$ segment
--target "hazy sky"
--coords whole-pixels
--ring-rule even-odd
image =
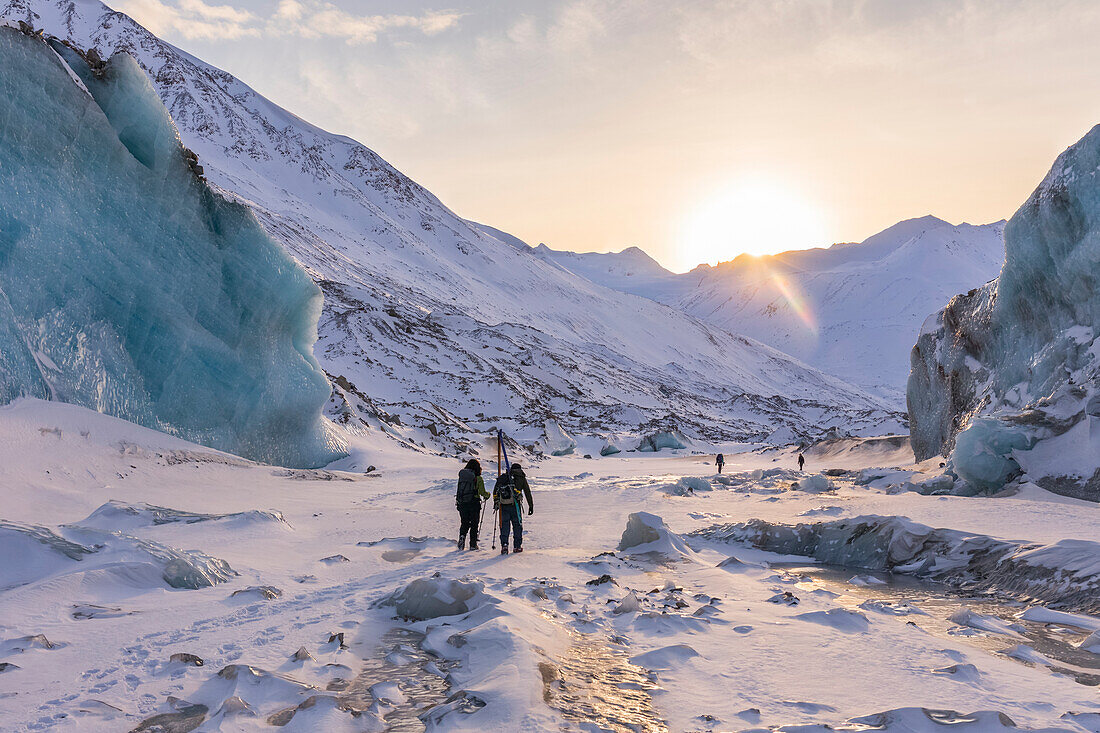
[[[777,1],[605,0],[396,1],[312,0],[108,0],[169,41],[234,74],[266,96],[325,129],[355,137],[434,192],[457,213],[559,249],[608,251],[638,244],[674,270],[733,257],[739,252],[859,240],[899,220],[930,213],[952,221],[988,222],[1012,215],[1061,152],[1100,119],[1100,2],[927,0]]]

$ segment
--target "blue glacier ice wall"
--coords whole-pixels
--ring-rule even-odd
[[[173,123],[146,76],[130,56],[119,53],[94,73],[79,55],[67,48],[0,26],[0,282],[0,403],[25,395],[71,402],[257,460],[294,466],[320,466],[341,455],[341,447],[320,416],[331,389],[312,352],[322,295],[308,276],[263,230],[249,210],[212,192],[187,158]]]
[[[1019,461],[1040,442],[1059,437],[1084,421],[1100,418],[1100,343],[1096,339],[1100,316],[1100,125],[1058,157],[1048,175],[1008,223],[1005,230],[1006,260],[999,277],[984,287],[959,296],[927,321],[911,356],[912,369],[907,390],[912,444],[919,460],[938,454],[950,455],[953,469],[977,489],[994,490],[1021,470]],[[1027,469],[1042,486],[1100,500],[1100,472],[1076,459],[1072,474],[1054,464]],[[1100,425],[1089,424],[1087,432],[1100,436]]]

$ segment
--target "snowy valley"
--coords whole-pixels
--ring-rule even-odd
[[[360,143],[320,130],[94,0],[0,0],[0,677],[0,731],[193,731],[787,731],[1059,731],[1100,733],[1100,566],[1096,370],[1100,127],[1069,150],[1010,222],[971,227],[928,217],[902,222],[862,242],[727,262],[674,276],[637,247],[615,254],[560,252],[463,219]],[[501,459],[524,464],[533,499],[517,512],[525,538],[501,554],[493,505],[482,507],[480,550],[457,548],[456,477],[477,456],[490,490]]]

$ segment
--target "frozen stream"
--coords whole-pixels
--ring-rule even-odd
[[[445,679],[447,662],[429,653],[422,648],[423,635],[405,628],[395,628],[384,635],[377,656],[365,659],[355,679],[344,689],[340,690],[342,700],[356,709],[363,710],[374,708],[382,715],[389,733],[422,733],[426,727],[420,716],[435,707],[448,701],[449,689]]]
[[[774,563],[770,566],[780,572],[801,577],[793,586],[806,592],[821,589],[838,594],[836,602],[844,607],[870,613],[884,611],[897,615],[899,620],[919,626],[937,636],[963,640],[990,653],[1003,654],[1022,663],[1032,663],[1008,652],[1018,645],[1025,645],[1048,659],[1052,673],[1069,675],[1082,685],[1100,686],[1100,656],[1077,648],[1077,644],[1090,634],[1088,630],[1060,623],[1041,623],[1018,619],[1017,615],[1025,608],[1024,604],[987,595],[968,596],[943,585],[906,576],[855,570],[836,566],[787,563]],[[950,618],[964,609],[1003,622],[1006,633],[997,633],[956,623]],[[867,585],[851,583],[854,577]]]
[[[567,654],[559,660],[560,668],[556,670],[548,664],[540,665],[544,686],[544,698],[548,705],[558,710],[569,720],[580,725],[577,729],[569,728],[565,730],[590,730],[624,733],[643,731],[650,733],[666,733],[670,729],[658,716],[653,707],[651,693],[657,686],[647,671],[631,663],[625,653],[598,639],[596,635],[578,636]]]

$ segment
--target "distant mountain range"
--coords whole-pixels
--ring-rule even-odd
[[[744,255],[716,266],[702,265],[685,274],[672,274],[635,247],[613,254],[559,252],[542,245],[532,250],[538,256],[607,287],[657,300],[719,327],[757,339],[826,372],[844,378],[902,406],[909,367],[909,354],[924,320],[956,294],[968,292],[996,277],[1004,261],[1003,221],[985,225],[951,224],[930,215],[901,222],[861,242],[759,257]]]

